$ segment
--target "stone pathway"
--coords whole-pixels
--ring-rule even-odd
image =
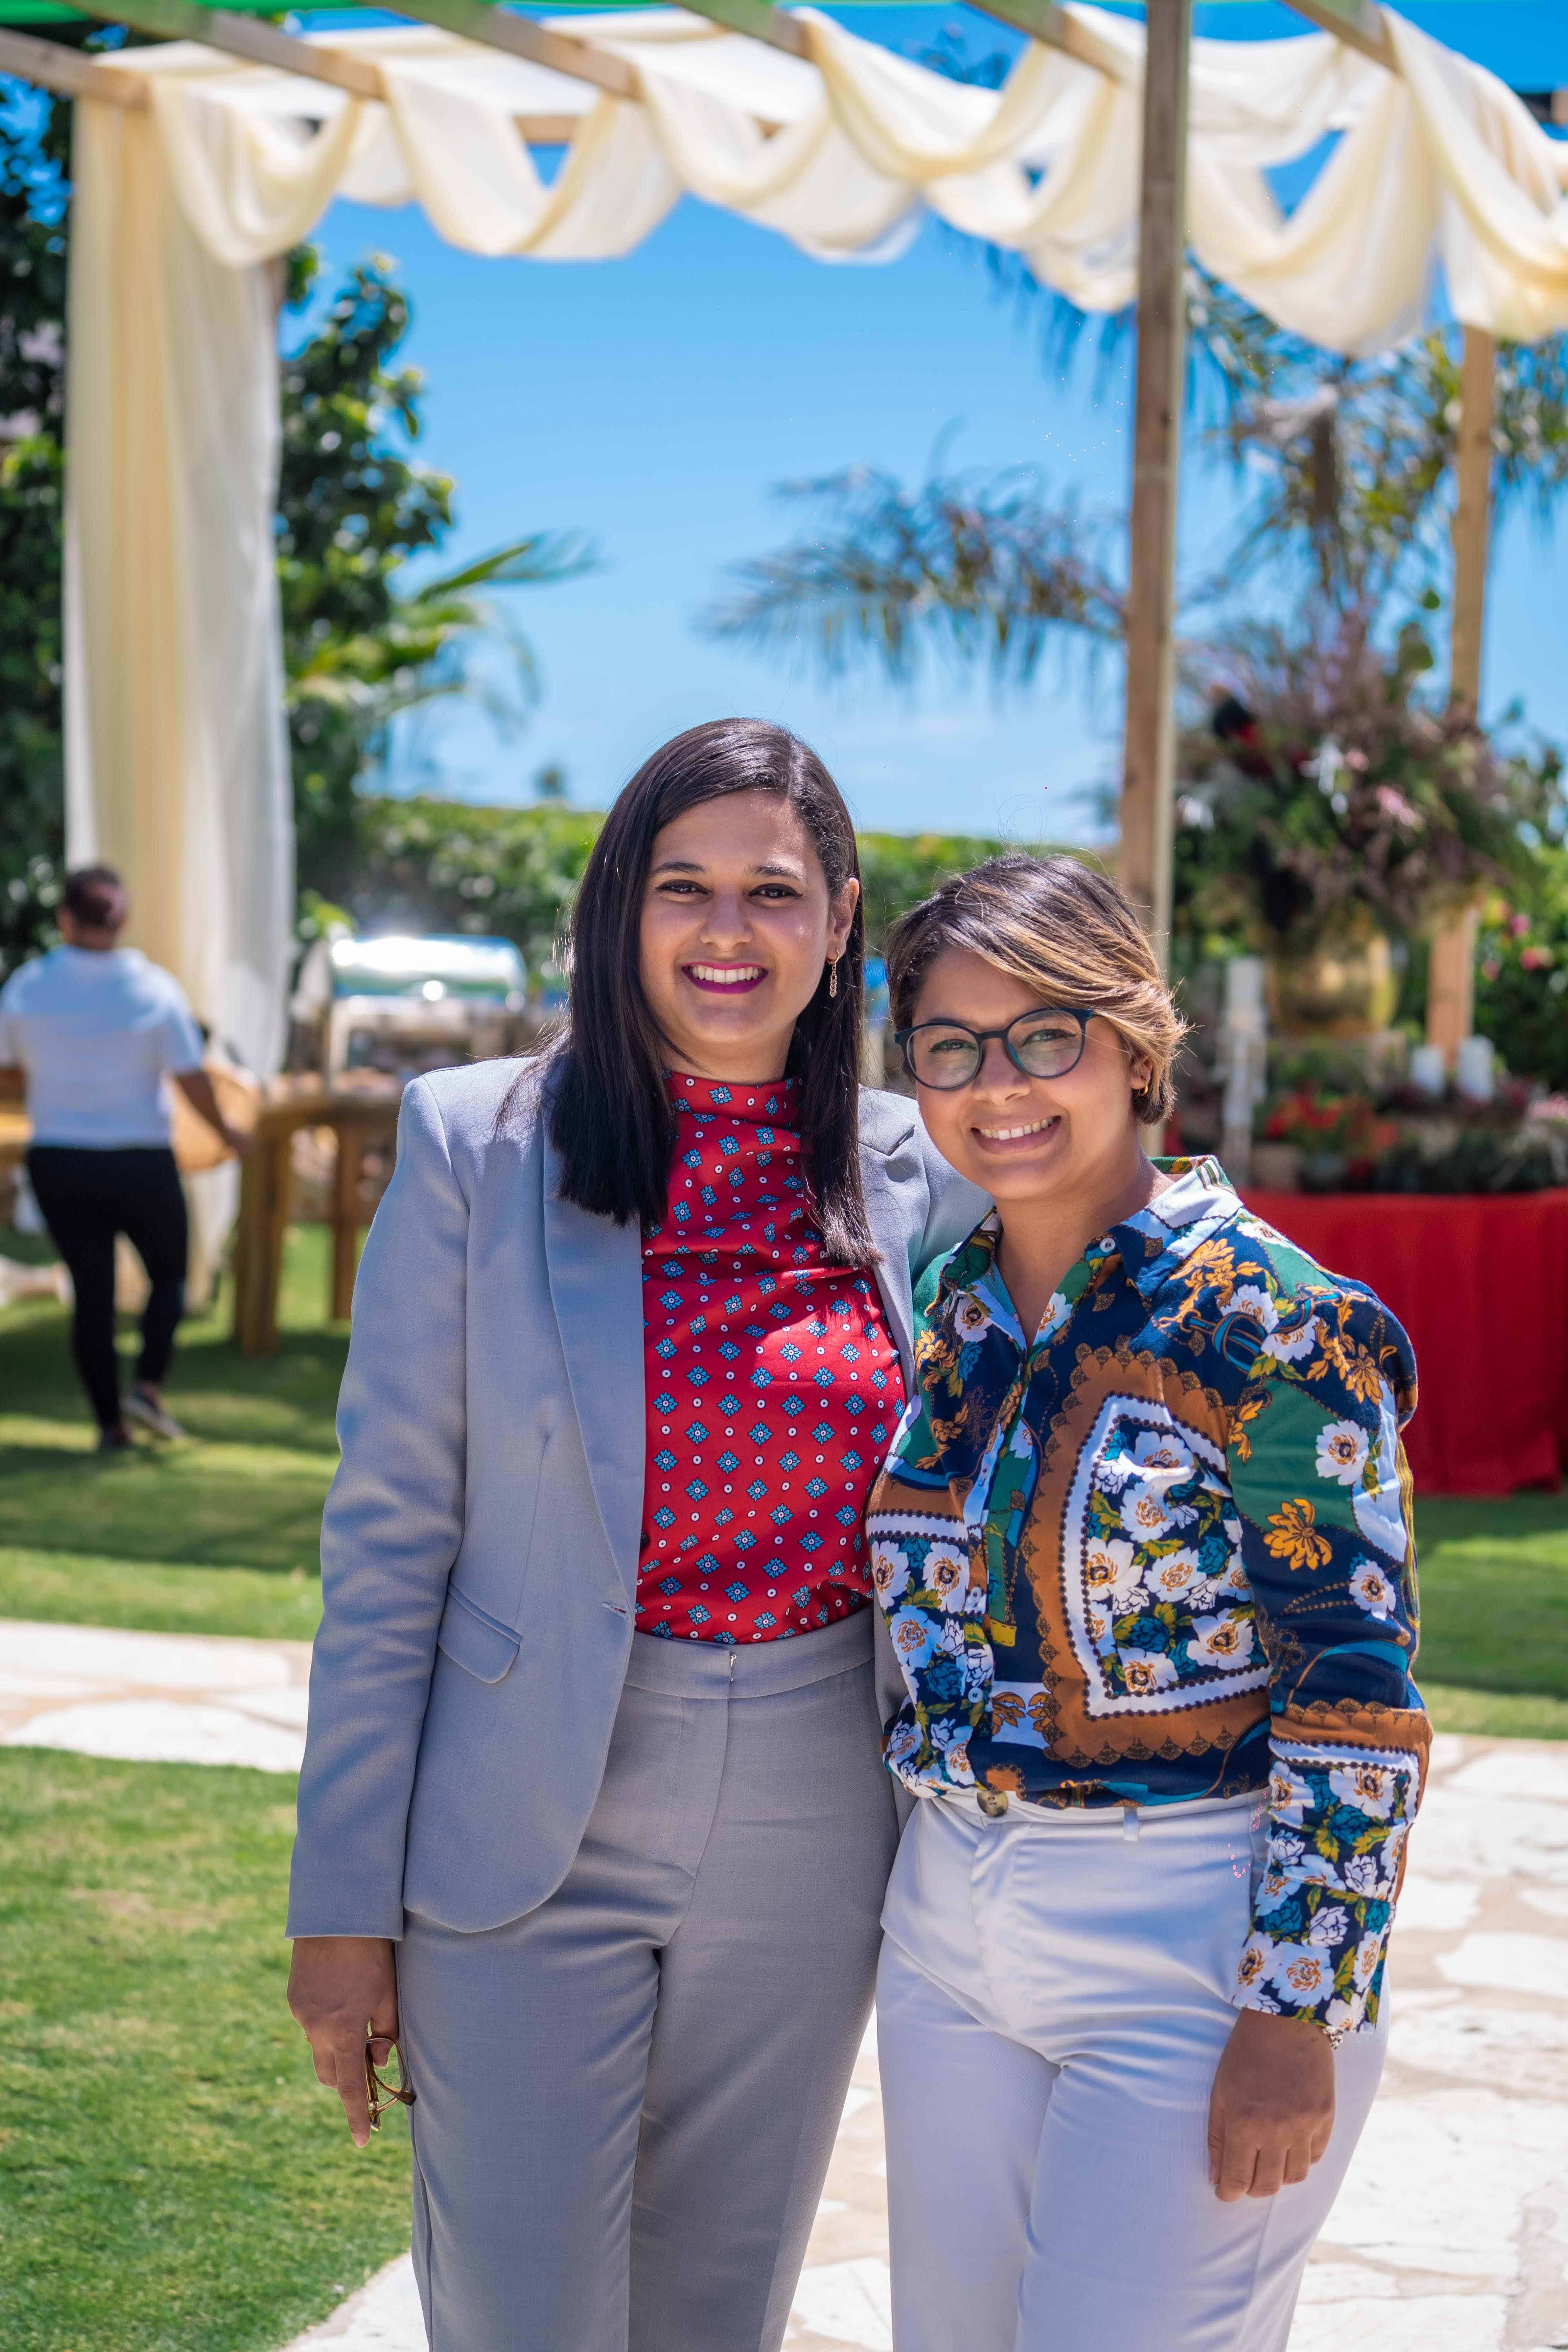
[[[0,1620],[0,1744],[43,1746],[132,1760],[238,1765],[279,1773],[297,1773],[303,1752],[310,1654],[309,1643],[166,1634]]]
[[[1337,2352],[1374,2334],[1379,2352],[1568,2352],[1568,1745],[1439,1738],[1396,1927],[1392,2053],[1381,2097],[1309,2271],[1289,2352]],[[58,1746],[96,1755],[296,1769],[302,1746],[308,1646],[0,1622],[0,1743]],[[786,2340],[790,2352],[890,2352],[879,2104],[874,2032],[861,2050]],[[406,2259],[391,2266],[289,2351],[319,2345],[342,2352],[425,2352],[417,2301]]]

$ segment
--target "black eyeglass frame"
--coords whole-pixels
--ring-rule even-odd
[[[1043,1013],[1058,1015],[1078,1022],[1079,1033],[1079,1050],[1062,1068],[1049,1074],[1054,1077],[1065,1076],[1077,1066],[1086,1048],[1088,1022],[1093,1015],[1082,1008],[1044,1005],[1028,1009],[1001,1029],[979,1032],[957,1021],[932,1020],[894,1032],[894,1041],[902,1052],[906,1072],[919,1085],[931,1087],[934,1091],[956,1091],[974,1082],[984,1069],[986,1045],[993,1040],[1000,1040],[1012,1064],[1027,1078],[1044,1075],[1028,1069],[1012,1041],[1012,1033],[1021,1023],[1038,1020]],[[944,1087],[919,1076],[914,1066],[910,1042],[923,1030],[962,1031],[975,1042],[980,1055],[974,1070],[965,1077]]]

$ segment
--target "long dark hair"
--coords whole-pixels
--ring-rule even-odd
[[[689,729],[656,751],[618,795],[587,863],[570,922],[568,1022],[546,1075],[549,1133],[563,1162],[560,1195],[594,1213],[649,1227],[663,1221],[675,1121],[664,1077],[665,1050],[640,979],[640,923],[656,835],[691,807],[734,793],[763,791],[789,802],[809,836],[832,896],[859,872],[853,824],[839,791],[816,755],[785,729],[759,720],[730,718]],[[862,905],[857,903],[834,996],[826,971],[795,1025],[785,1073],[799,1082],[804,1158],[815,1215],[831,1262],[863,1265],[878,1255],[866,1217],[858,1154],[858,1075],[862,1014],[864,934]]]

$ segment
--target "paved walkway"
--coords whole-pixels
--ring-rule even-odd
[[[1380,2352],[1563,2352],[1568,2346],[1568,1744],[1439,1738],[1396,1927],[1392,2053],[1382,2095],[1310,2269],[1289,2352],[1340,2352],[1374,2334]],[[104,1756],[296,1769],[303,1739],[307,1646],[0,1622],[0,1742],[64,1747]],[[786,2340],[791,2352],[890,2352],[879,2105],[874,2035],[861,2052]],[[425,2352],[417,2305],[406,2260],[392,2266],[290,2351],[320,2344],[342,2352]]]
[[[0,1744],[56,1747],[102,1757],[136,1760],[240,1765],[279,1773],[297,1773],[303,1752],[310,1654],[309,1643],[163,1634],[70,1625],[0,1621]]]

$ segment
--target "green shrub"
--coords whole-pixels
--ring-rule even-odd
[[[513,939],[534,967],[551,955],[604,815],[552,803],[519,808],[478,807],[426,798],[393,799],[364,796],[360,802],[360,851],[346,908],[359,925],[501,935]],[[859,835],[869,940],[880,948],[893,920],[953,872],[963,871],[1009,845],[982,836],[869,833]]]
[[[1538,853],[1536,887],[1529,896],[1493,894],[1484,904],[1478,950],[1476,1028],[1491,1039],[1510,1072],[1542,1080],[1555,1092],[1568,1092],[1568,849],[1552,846]]]

